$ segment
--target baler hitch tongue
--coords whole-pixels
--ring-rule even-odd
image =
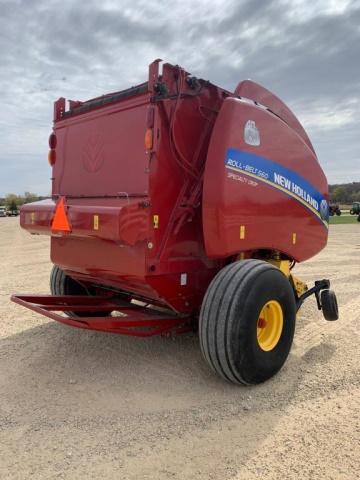
[[[310,296],[314,294],[316,298],[317,305],[319,310],[322,310],[324,318],[329,321],[333,321],[339,319],[338,306],[337,299],[334,291],[330,289],[330,281],[326,279],[315,281],[315,285],[300,296],[297,300],[297,311],[306,299]]]

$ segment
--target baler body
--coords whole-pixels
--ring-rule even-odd
[[[54,125],[56,159],[52,169],[52,199],[25,205],[21,210],[21,226],[34,234],[51,235],[51,260],[69,276],[83,283],[113,292],[125,292],[133,298],[169,308],[182,314],[197,314],[209,282],[223,266],[237,258],[259,258],[275,251],[284,258],[300,262],[318,253],[327,242],[327,183],[311,144],[301,126],[285,105],[269,92],[252,82],[244,83],[233,93],[202,80],[195,79],[178,67],[165,64],[160,75],[158,61],[150,66],[148,82],[131,89],[84,102],[70,102],[70,109],[66,111],[64,98],[55,102]],[[54,229],[54,218],[60,201],[64,202],[69,231]]]

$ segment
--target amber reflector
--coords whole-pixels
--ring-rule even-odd
[[[151,150],[153,146],[153,130],[150,128],[149,127],[146,131],[145,136],[145,147],[147,150]]]
[[[54,149],[50,149],[48,153],[48,161],[51,167],[52,166],[55,164],[56,160],[56,151]]]

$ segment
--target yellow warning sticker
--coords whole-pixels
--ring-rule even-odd
[[[94,215],[93,218],[93,229],[95,230],[99,230],[99,217],[98,215]]]
[[[153,215],[153,223],[154,229],[158,229],[159,227],[159,215]]]
[[[245,227],[246,226],[242,225],[240,227],[240,239],[242,239],[240,240],[245,239]]]

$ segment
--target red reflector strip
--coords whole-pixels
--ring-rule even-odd
[[[56,147],[57,142],[57,138],[55,134],[56,133],[51,133],[49,137],[49,148],[51,149],[55,149]]]

